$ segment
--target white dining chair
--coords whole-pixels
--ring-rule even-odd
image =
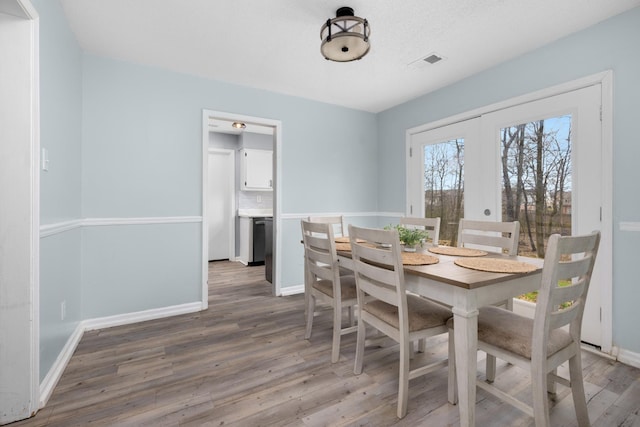
[[[410,217],[401,217],[399,221],[400,225],[407,226],[410,228],[416,228],[423,229],[429,233],[429,239],[432,246],[438,246],[441,218],[439,217],[432,218]],[[426,350],[426,339],[420,339],[418,346],[418,351],[424,353]]]
[[[452,315],[449,309],[428,300],[407,293],[405,289],[404,274],[398,231],[364,228],[349,225],[349,231],[357,290],[358,308],[358,327],[354,371],[357,375],[362,373],[367,325],[371,326],[399,343],[400,353],[397,416],[402,419],[407,413],[409,380],[430,373],[447,365],[447,359],[410,369],[410,342],[448,332],[446,322]],[[453,386],[449,395],[450,402],[454,403]],[[453,352],[450,338],[450,354]]]
[[[321,300],[331,305],[333,310],[333,334],[331,362],[335,363],[339,360],[341,336],[349,333],[356,332],[353,309],[357,302],[355,279],[353,275],[340,276],[333,229],[330,223],[318,222],[311,222],[302,220],[301,223],[305,255],[305,285],[306,319],[305,339],[310,339],[315,312],[316,300]],[[345,307],[349,313],[349,326],[342,327],[342,312]]]
[[[426,230],[428,232],[430,241],[433,246],[438,246],[439,235],[440,231],[440,225],[441,219],[440,217],[430,218],[406,217],[401,217],[399,221],[401,225],[408,226],[411,228],[418,228]]]
[[[580,427],[590,426],[585,397],[581,363],[581,330],[583,313],[600,240],[600,231],[588,235],[562,237],[556,234],[549,237],[535,313],[533,320],[502,308],[493,306],[484,307],[479,310],[478,325],[478,349],[498,357],[516,366],[530,371],[533,397],[533,407],[518,400],[512,395],[487,382],[477,381],[477,386],[534,417],[536,427],[550,427],[548,392],[555,393],[555,382],[571,388],[578,423]],[[570,381],[557,376],[557,367],[569,360]],[[452,320],[447,323],[450,328],[456,327]],[[449,364],[456,364],[454,359]]]
[[[458,247],[471,247],[505,254],[510,256],[514,256],[518,254],[520,224],[518,221],[506,222],[485,221],[460,219],[457,239]],[[488,379],[492,381],[495,375],[496,359],[491,355],[487,355],[486,362],[486,370]],[[495,304],[499,306],[504,306],[511,311],[513,310],[513,299],[511,298]]]

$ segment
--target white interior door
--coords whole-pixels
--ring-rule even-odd
[[[234,214],[235,206],[234,189],[235,167],[235,156],[233,150],[209,149],[208,176],[208,186],[209,190],[208,201],[208,261],[226,259],[233,260],[235,256],[235,218]]]

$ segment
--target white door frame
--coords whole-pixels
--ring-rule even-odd
[[[208,148],[208,155],[219,155],[228,156],[228,160],[231,164],[231,170],[233,171],[233,175],[230,180],[229,185],[230,202],[229,223],[228,225],[229,229],[229,243],[228,252],[230,261],[234,260],[235,256],[235,228],[236,224],[235,219],[236,214],[235,209],[236,204],[235,197],[235,150],[216,148]],[[207,233],[208,231],[208,222],[207,224]],[[208,247],[206,252],[208,255]],[[208,172],[208,166],[206,170]]]
[[[29,0],[15,0],[0,3],[0,12],[3,16],[3,32],[9,42],[0,46],[3,64],[3,79],[12,83],[3,85],[0,108],[5,119],[2,124],[3,131],[10,141],[3,148],[3,157],[8,158],[9,164],[0,162],[7,180],[1,190],[3,195],[0,223],[11,224],[10,228],[2,230],[3,240],[0,244],[14,247],[15,251],[6,251],[2,256],[0,278],[3,296],[7,297],[6,306],[0,313],[0,326],[6,339],[0,355],[3,372],[0,376],[0,389],[9,390],[14,394],[0,400],[0,425],[32,416],[41,407],[39,383],[39,307],[40,181],[39,174],[40,152],[39,81],[39,15]],[[30,165],[25,167],[16,159],[30,157]],[[30,187],[28,193],[24,194],[24,187]],[[11,76],[27,77],[15,79]]]
[[[282,121],[232,113],[203,109],[202,116],[202,199],[202,265],[202,309],[206,309],[208,305],[208,222],[206,196],[208,192],[208,170],[209,118],[253,124],[274,128],[273,136],[274,140],[273,145],[273,239],[273,264],[272,295],[277,296],[281,295],[281,235],[279,231],[281,227],[281,155]]]
[[[601,292],[602,314],[602,352],[610,354],[614,351],[613,344],[613,324],[612,319],[613,291],[613,271],[612,246],[613,224],[612,212],[613,168],[613,71],[609,70],[503,101],[412,128],[406,130],[406,154],[410,149],[413,135],[438,128],[493,112],[598,84],[602,85],[602,175],[602,225],[599,255],[608,253],[608,257],[602,264],[602,276],[610,279],[609,283],[603,284]],[[407,154],[406,159],[406,170],[411,171],[411,160]],[[410,176],[407,173],[407,190],[406,199],[411,200],[412,195],[408,193],[409,189],[408,181]]]

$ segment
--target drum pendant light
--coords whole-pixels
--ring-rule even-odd
[[[370,28],[367,20],[354,15],[353,9],[349,7],[340,7],[336,13],[336,18],[328,19],[325,24],[321,27],[321,53],[328,60],[339,62],[347,62],[360,59],[368,53],[370,48],[369,38],[370,32]]]

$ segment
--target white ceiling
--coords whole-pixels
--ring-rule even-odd
[[[639,5],[639,0],[282,0],[61,0],[64,10],[82,48],[89,53],[162,68],[372,112],[377,112],[445,86]],[[353,7],[356,15],[368,19],[371,29],[371,52],[360,61],[338,63],[325,60],[320,53],[320,26],[342,6]],[[435,52],[446,59],[430,66],[419,60]]]

